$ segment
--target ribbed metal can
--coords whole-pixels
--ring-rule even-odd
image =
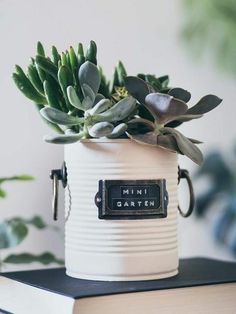
[[[65,146],[65,160],[67,168],[70,193],[66,192],[66,213],[68,217],[65,228],[65,255],[66,273],[73,277],[95,280],[118,281],[159,279],[176,275],[178,271],[177,217],[177,210],[178,202],[177,191],[178,171],[177,154],[163,149],[148,145],[142,145],[128,139],[92,139]],[[95,204],[94,199],[97,192],[99,180],[141,180],[143,179],[166,179],[166,185],[169,196],[169,201],[166,218],[143,219],[133,220],[106,220],[98,218],[98,209]]]

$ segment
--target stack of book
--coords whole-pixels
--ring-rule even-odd
[[[72,278],[66,275],[64,268],[2,273],[0,277],[0,306],[2,313],[27,314],[71,314],[142,314],[208,314],[236,314],[236,263],[219,261],[202,258],[181,259],[179,273],[176,277],[159,280],[119,282],[92,281]]]

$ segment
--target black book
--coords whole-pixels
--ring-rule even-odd
[[[219,261],[203,258],[180,259],[179,275],[173,277],[159,280],[116,282],[95,281],[71,278],[65,274],[65,268],[60,268],[2,273],[0,279],[0,308],[11,313],[22,314],[52,313],[67,314],[71,313],[78,314],[105,314],[109,313],[116,314],[120,313],[124,314],[141,313],[155,314],[160,313],[195,313],[236,313],[236,263]]]

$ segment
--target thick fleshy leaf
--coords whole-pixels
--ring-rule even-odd
[[[131,139],[141,144],[151,145],[153,146],[157,146],[157,134],[154,132],[150,132],[143,134],[131,134],[127,132],[126,131],[127,136]]]
[[[126,76],[128,77],[124,78],[125,86],[129,93],[141,103],[144,104],[145,102],[145,97],[150,93],[150,89],[145,81],[137,77],[130,76]]]
[[[130,125],[131,124],[140,124],[144,125],[150,129],[150,130],[154,130],[155,128],[155,127],[154,123],[146,119],[140,118],[135,118],[131,120],[127,123]]]
[[[0,249],[4,249],[14,247],[16,246],[24,240],[28,233],[28,228],[25,224],[20,221],[14,220],[15,219],[10,219],[1,223],[0,224]]]
[[[94,105],[95,105],[101,100],[105,98],[103,94],[98,93],[95,98]]]
[[[129,96],[121,100],[106,111],[102,113],[93,116],[94,121],[96,122],[100,122],[104,121],[111,122],[120,121],[128,117],[134,110],[136,105],[136,101],[133,97]]]
[[[191,95],[188,91],[181,88],[172,88],[172,89],[168,91],[168,94],[172,96],[185,102],[186,103],[191,99]]]
[[[111,134],[114,128],[113,124],[112,124],[108,122],[98,122],[89,129],[89,134],[93,137],[97,138],[107,136]]]
[[[200,114],[191,114],[193,115],[189,114],[184,114],[186,115],[180,115],[175,117],[171,117],[173,118],[167,122],[169,122],[173,121],[186,122],[190,121],[194,119],[198,119],[202,117],[204,115]]]
[[[180,151],[175,138],[174,136],[170,134],[165,135],[161,135],[161,134],[157,136],[157,145],[162,147],[173,152],[178,152],[176,153],[182,154],[182,152]]]
[[[212,110],[218,106],[222,101],[223,100],[214,95],[207,95],[200,99],[198,103],[189,109],[188,108],[187,114],[204,114]]]
[[[181,115],[182,115],[186,112],[188,108],[186,104],[182,101],[177,99],[172,96],[166,94],[156,93],[151,93],[146,96],[145,101],[145,105],[150,111],[151,112],[158,123],[163,124],[170,120],[174,117]]]
[[[30,253],[12,254],[6,257],[3,261],[4,263],[17,264],[27,264],[35,262],[38,262],[44,265],[47,265],[51,263],[55,263],[61,265],[65,264],[64,263],[64,261],[60,259],[59,259],[53,254],[49,252],[46,252],[39,255],[35,255]]]
[[[113,138],[117,138],[124,134],[126,131],[128,127],[127,124],[123,123],[122,123],[118,125],[113,129],[113,130],[111,134],[107,136],[107,137],[111,139]]]
[[[197,144],[203,144],[203,142],[196,139],[190,138],[188,138],[192,143]]]
[[[165,127],[161,130],[162,134],[170,134],[174,136],[175,138],[180,151],[185,155],[191,159],[193,161],[199,165],[201,165],[203,161],[203,156],[201,152],[198,147],[191,142],[191,141],[178,131],[174,129]]]
[[[64,125],[71,126],[80,124],[84,119],[82,118],[74,117],[67,114],[61,111],[54,108],[46,107],[45,107],[40,110],[40,114],[47,120],[53,123],[59,124],[60,125]]]
[[[83,84],[81,87],[84,97],[89,97],[91,100],[92,104],[94,103],[96,95],[95,94],[90,86],[86,84]]]
[[[44,141],[48,142],[46,143],[61,144],[69,144],[74,143],[82,139],[84,135],[85,134],[79,133],[77,134],[73,134],[55,135],[48,135],[44,137]]]
[[[67,96],[71,105],[76,108],[81,110],[85,109],[82,106],[81,102],[76,92],[76,91],[73,86],[68,86],[67,89]]]
[[[79,73],[78,73],[80,85],[83,86],[83,84],[87,84],[93,91],[95,95],[96,95],[99,89],[100,83],[101,80],[99,71],[96,65],[90,62],[91,61],[86,61],[86,62],[82,64],[79,70]]]
[[[111,101],[108,99],[101,99],[89,112],[91,115],[96,114],[102,113],[103,112],[109,108],[111,107]]]

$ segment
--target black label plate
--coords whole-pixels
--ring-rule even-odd
[[[98,213],[99,219],[138,219],[159,218],[163,218],[167,217],[168,194],[166,188],[166,179],[158,179],[156,180],[99,180],[99,190],[95,197],[95,202],[99,209]]]

